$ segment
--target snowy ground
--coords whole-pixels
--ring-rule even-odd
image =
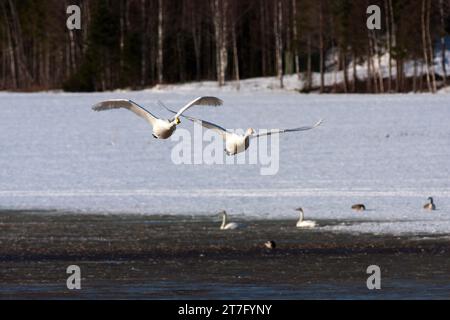
[[[301,95],[291,92],[242,90],[238,93],[230,87],[220,91],[211,84],[178,86],[176,93],[169,88],[143,91],[87,94],[48,93],[26,94],[0,93],[0,209],[54,209],[91,213],[193,214],[211,215],[224,208],[236,216],[265,219],[288,218],[296,219],[295,207],[304,206],[307,219],[335,219],[344,221],[342,225],[324,225],[324,230],[384,233],[450,234],[450,95],[322,95]],[[94,103],[107,98],[130,98],[146,106],[157,115],[168,116],[167,112],[156,105],[158,98],[173,107],[181,106],[192,98],[202,94],[217,95],[226,102],[222,108],[197,108],[190,113],[229,128],[280,128],[311,124],[321,117],[326,119],[324,126],[311,132],[281,135],[280,170],[276,176],[261,176],[258,165],[176,165],[171,162],[171,151],[176,142],[154,140],[145,122],[125,110],[95,113],[90,108]],[[434,196],[438,210],[432,213],[421,210],[428,196]],[[364,213],[354,213],[349,208],[353,203],[365,203],[369,210]],[[193,125],[184,122],[182,126],[190,131]]]

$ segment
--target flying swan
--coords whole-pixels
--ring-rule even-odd
[[[137,115],[143,118],[153,126],[153,137],[157,139],[168,139],[176,129],[176,126],[181,123],[180,118],[185,111],[194,106],[202,105],[215,106],[219,106],[223,104],[222,100],[215,97],[210,97],[206,96],[204,97],[200,97],[190,102],[177,112],[172,112],[176,115],[170,119],[159,119],[147,110],[131,100],[121,99],[116,99],[104,101],[94,105],[92,109],[95,111],[101,111],[122,108],[128,109]]]
[[[299,219],[296,225],[297,228],[312,228],[316,227],[316,222],[314,221],[305,221],[304,218],[304,210],[301,208],[299,208],[295,210],[300,212],[300,214]]]
[[[182,116],[188,119],[193,122],[199,123],[204,127],[212,130],[219,134],[225,141],[226,145],[225,150],[228,156],[234,155],[246,151],[249,147],[250,143],[250,139],[257,138],[264,136],[269,136],[273,134],[277,134],[290,132],[294,132],[305,131],[313,129],[321,125],[324,120],[319,120],[315,125],[302,127],[291,129],[274,129],[268,132],[264,133],[256,134],[254,129],[252,128],[247,129],[245,135],[241,135],[227,131],[227,130],[217,125],[207,121],[184,115]],[[161,105],[174,114],[176,112],[172,110],[163,105]]]

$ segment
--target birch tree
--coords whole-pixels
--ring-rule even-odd
[[[293,33],[294,51],[295,71],[299,79],[301,78],[300,71],[299,47],[298,30],[298,26],[297,19],[298,21],[297,8],[297,0],[292,0],[292,4],[293,26]]]
[[[425,63],[426,68],[426,79],[429,93],[433,91],[431,83],[431,79],[429,63],[429,55],[427,37],[427,29],[426,25],[427,19],[427,0],[422,0],[421,13],[421,23],[422,39],[423,55]]]
[[[446,62],[446,45],[445,38],[446,34],[445,29],[445,21],[444,6],[444,2],[443,0],[439,0],[440,23],[441,28],[440,29],[441,52],[441,59],[443,75],[443,85],[445,86],[447,81]]]
[[[280,88],[284,88],[283,77],[283,62],[282,58],[283,54],[282,53],[283,49],[282,36],[282,0],[276,0],[274,6],[274,27],[275,49],[275,54],[277,78],[279,79],[280,84]]]
[[[228,27],[227,26],[227,16],[228,0],[213,0],[211,4],[212,9],[213,13],[214,27],[215,42],[216,54],[216,68],[217,78],[219,86],[225,85],[225,79],[228,61],[227,40]]]
[[[157,74],[158,84],[162,84],[164,79],[163,75],[164,69],[164,29],[163,22],[164,24],[163,13],[163,0],[158,0],[158,37],[157,60]]]

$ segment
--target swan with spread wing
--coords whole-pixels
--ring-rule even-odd
[[[181,123],[180,118],[185,111],[194,106],[206,105],[211,106],[219,106],[223,104],[222,100],[218,98],[205,96],[206,97],[200,97],[190,102],[177,112],[172,112],[176,115],[170,119],[162,119],[158,118],[141,106],[131,100],[123,99],[116,99],[104,101],[94,105],[92,109],[95,111],[102,111],[123,108],[128,110],[145,119],[153,128],[153,137],[159,139],[168,139],[173,134],[176,129],[176,126]]]
[[[225,152],[226,150],[227,155],[235,155],[245,151],[249,148],[251,139],[258,138],[264,136],[269,136],[273,134],[278,134],[283,133],[294,132],[307,131],[316,128],[322,124],[323,120],[319,120],[315,125],[311,126],[306,126],[297,128],[289,129],[274,129],[270,131],[263,133],[256,134],[255,130],[251,128],[247,129],[244,135],[240,135],[229,131],[213,123],[207,121],[184,115],[181,116],[195,123],[199,123],[204,127],[212,130],[219,134],[225,141],[226,145]],[[160,102],[160,105],[167,109],[169,112],[176,113]]]

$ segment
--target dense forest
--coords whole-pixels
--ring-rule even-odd
[[[303,91],[316,90],[322,92],[379,92],[435,91],[447,82],[445,64],[439,66],[442,73],[435,72],[435,58],[439,53],[445,54],[445,37],[449,30],[450,0],[211,0],[0,0],[0,90],[14,90],[29,91],[61,88],[68,91],[100,91],[121,88],[137,89],[162,84],[212,79],[222,86],[226,81],[265,76],[277,76],[282,88],[284,75],[297,74],[303,81]],[[65,24],[69,16],[66,11],[68,5],[78,5],[81,9],[81,30],[69,30]],[[369,30],[366,25],[368,15],[366,11],[369,5],[378,5],[381,9],[381,30]],[[343,80],[331,85],[325,83],[325,72],[341,72]],[[356,64],[366,64],[367,73],[363,78],[357,75]],[[312,80],[314,72],[321,75],[317,85]],[[405,66],[412,63],[413,74],[406,73]],[[382,65],[389,70],[387,74],[380,71]]]

